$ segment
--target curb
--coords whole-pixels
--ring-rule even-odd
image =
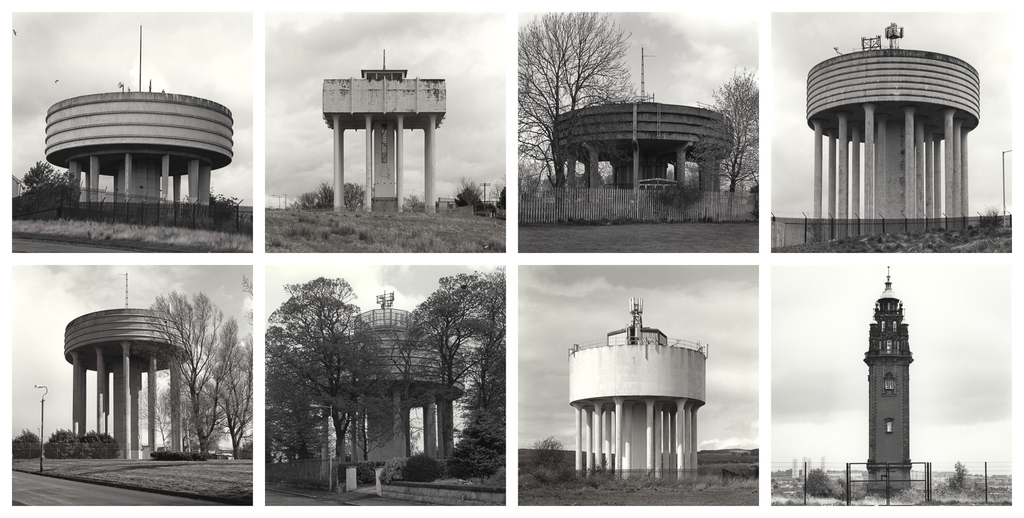
[[[253,506],[252,500],[246,502],[218,497],[178,492],[109,482],[92,480],[60,475],[17,470],[12,470],[21,473],[52,478],[79,482],[116,488],[180,497],[221,503],[226,505]]]

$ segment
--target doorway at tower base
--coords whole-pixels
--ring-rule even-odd
[[[372,212],[376,212],[389,213],[398,212],[398,201],[396,197],[374,197],[372,200]]]

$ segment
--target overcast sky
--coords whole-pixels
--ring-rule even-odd
[[[249,13],[13,13],[13,63],[13,174],[20,178],[38,161],[45,161],[45,120],[47,109],[57,102],[78,96],[119,91],[119,81],[137,92],[139,79],[139,25],[144,31],[142,71],[143,91],[148,90],[151,79],[153,91],[189,95],[214,101],[231,109],[233,120],[233,159],[231,164],[211,173],[212,192],[242,199],[245,206],[253,203],[253,20]],[[113,176],[101,176],[100,187],[112,188]]]
[[[657,102],[694,106],[698,103],[713,104],[712,92],[728,81],[736,70],[758,70],[758,18],[752,13],[723,12],[713,13],[687,13],[610,13],[613,20],[630,36],[627,60],[635,90],[639,95],[641,80],[641,47],[646,55],[644,73],[646,92],[654,95]],[[521,29],[542,13],[520,13],[517,23]]]
[[[92,312],[125,307],[125,272],[129,275],[129,307],[148,309],[159,295],[167,295],[174,291],[189,295],[205,293],[227,318],[233,317],[238,321],[240,338],[252,332],[246,316],[253,303],[242,288],[242,275],[252,279],[252,266],[14,266],[11,298],[13,310],[13,368],[12,399],[13,415],[11,429],[15,437],[23,428],[38,432],[40,398],[44,391],[33,387],[37,384],[49,388],[46,396],[45,437],[58,428],[72,429],[72,365],[66,361],[63,352],[65,328],[73,319]],[[95,370],[87,374],[87,430],[95,429]],[[140,426],[145,429],[145,419]]]
[[[1012,149],[1012,64],[1011,15],[993,13],[772,13],[771,18],[771,79],[773,91],[771,98],[771,211],[777,216],[796,216],[813,211],[813,175],[814,133],[806,121],[806,100],[807,74],[813,66],[836,55],[835,46],[844,53],[860,50],[860,37],[884,35],[884,28],[894,22],[903,27],[905,37],[899,42],[902,49],[932,51],[957,57],[971,64],[979,72],[981,87],[981,111],[979,125],[969,136],[970,208],[971,212],[983,212],[986,207],[1002,208],[1002,151]],[[1007,209],[1011,210],[1011,181],[1012,152],[1006,155],[1007,183]],[[827,141],[823,140],[824,153],[827,158]]]
[[[891,269],[892,289],[903,304],[914,361],[910,367],[910,459],[934,462],[937,469],[949,469],[952,462],[1011,461],[1011,275],[1009,266],[955,266],[896,266]],[[783,464],[809,456],[816,465],[824,456],[829,463],[866,462],[868,453],[868,369],[863,360],[875,302],[884,290],[886,266],[772,267],[772,349],[771,358],[772,392],[772,462]]]
[[[569,450],[575,447],[574,411],[569,404],[568,351],[572,344],[601,339],[609,332],[623,328],[631,321],[627,306],[630,297],[644,298],[644,325],[660,329],[670,338],[690,340],[710,345],[706,371],[706,405],[699,410],[699,449],[759,448],[758,361],[758,274],[756,266],[521,266],[519,270],[518,448],[530,447],[537,441],[553,435]]]
[[[446,80],[447,112],[436,134],[436,196],[450,198],[462,178],[489,184],[489,197],[494,185],[505,179],[506,121],[506,61],[509,38],[504,13],[310,13],[292,14],[266,13],[266,207],[277,207],[279,202],[273,195],[288,194],[291,201],[299,194],[313,190],[321,182],[333,183],[332,132],[323,120],[323,79],[361,78],[361,70],[382,68],[382,51],[387,50],[387,69],[407,69],[409,78],[442,79]],[[422,200],[424,193],[423,131],[405,131],[404,196],[415,194]],[[345,131],[345,182],[365,184],[365,136],[362,131]]]

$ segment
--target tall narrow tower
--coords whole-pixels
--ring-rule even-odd
[[[869,484],[869,489],[885,491],[885,481],[888,476],[890,489],[909,485],[910,472],[909,421],[909,367],[913,360],[908,338],[908,326],[904,321],[903,305],[893,292],[889,274],[884,289],[875,304],[873,321],[870,325],[869,338],[869,350],[865,353],[864,362],[868,365],[869,399],[869,447],[868,468],[870,479],[880,481],[876,484]]]

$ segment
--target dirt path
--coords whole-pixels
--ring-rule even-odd
[[[211,251],[203,247],[173,247],[168,245],[119,240],[99,241],[35,233],[13,232],[12,251],[16,253],[109,253],[132,252],[171,253],[206,253]]]
[[[549,225],[520,226],[518,230],[519,252],[564,253],[705,253],[709,252],[730,253],[758,253],[758,223],[693,223],[635,224],[603,226]]]

